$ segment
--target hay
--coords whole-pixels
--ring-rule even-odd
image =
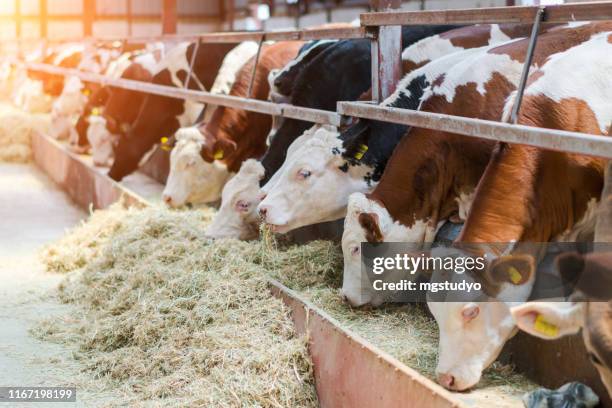
[[[47,248],[42,257],[50,271],[72,272],[59,289],[60,300],[79,306],[77,313],[62,320],[45,321],[33,332],[37,337],[77,346],[75,354],[106,387],[119,387],[122,395],[115,405],[133,405],[147,400],[157,405],[203,406],[308,407],[317,405],[310,362],[303,338],[297,336],[287,310],[281,301],[269,295],[264,264],[291,267],[286,263],[305,258],[303,254],[265,256],[259,243],[232,241],[209,242],[204,236],[204,224],[210,220],[211,213],[197,210],[180,212],[159,208],[127,209],[115,204],[110,210],[93,212],[90,222],[79,226],[60,242]]]
[[[0,161],[5,162],[12,162],[25,163],[32,160],[31,139],[32,132],[39,131],[44,132],[49,126],[49,119],[48,115],[36,114],[28,114],[21,111],[8,105],[0,104]]]

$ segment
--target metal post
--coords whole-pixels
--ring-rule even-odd
[[[126,13],[128,28],[128,36],[132,36],[133,34],[133,19],[132,4],[132,0],[127,0],[126,8]]]
[[[515,6],[516,4],[515,5],[515,0],[506,0],[506,6],[511,7],[511,6]]]
[[[598,213],[595,229],[595,233],[594,242],[605,242],[612,243],[612,160],[608,160],[604,170],[604,185],[601,198],[599,214]],[[612,137],[612,122],[608,131],[608,137]]]
[[[43,38],[47,38],[48,34],[48,19],[47,0],[39,0],[39,15],[40,33],[40,37]]]
[[[228,13],[228,28],[229,32],[234,30],[234,26],[235,4],[234,0],[228,0],[228,5],[227,9]]]
[[[185,89],[189,89],[189,85],[191,78],[193,74],[193,69],[199,48],[201,43],[201,39],[198,39],[198,40],[195,44],[194,50],[190,61],[189,72],[188,72],[184,86]]]
[[[91,37],[93,34],[93,23],[95,18],[96,10],[96,0],[83,0],[83,31],[84,37]]]
[[[15,1],[15,5],[14,18],[16,26],[16,31],[15,29],[17,39],[20,39],[22,34],[22,29],[21,8],[21,1],[19,0],[13,0]]]
[[[525,60],[519,84],[517,90],[515,101],[510,118],[510,122],[514,124],[518,123],[518,117],[526,84],[529,74],[531,64],[533,59],[533,55],[536,46],[541,22],[544,15],[544,8],[538,8],[532,30]]]
[[[374,101],[380,102],[393,93],[395,87],[401,76],[401,26],[381,26],[377,28],[376,36],[372,42],[371,52],[372,58],[372,97]],[[371,5],[374,11],[382,11],[399,8],[401,4],[401,0],[372,0]]]
[[[265,35],[262,34],[258,45],[258,49],[256,54],[255,57],[254,63],[248,89],[247,97],[250,98],[252,97],[252,91],[256,73],[260,55],[265,36]]]
[[[162,34],[176,34],[177,30],[177,0],[163,0],[162,21]]]

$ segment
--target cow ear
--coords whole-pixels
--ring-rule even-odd
[[[515,254],[511,255],[506,255],[498,257],[491,262],[488,273],[492,281],[500,284],[505,283],[510,283],[517,286],[522,285],[530,281],[535,272],[535,261],[532,255],[525,254]]]
[[[379,219],[377,214],[373,213],[360,213],[358,216],[358,220],[362,228],[364,229],[367,241],[371,243],[378,243],[383,242],[383,238],[384,238],[379,226]]]
[[[517,326],[522,330],[531,335],[545,339],[556,339],[568,335],[577,333],[581,329],[583,318],[583,303],[555,302],[527,302],[525,304],[511,308],[511,313]]]

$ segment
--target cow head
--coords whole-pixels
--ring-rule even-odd
[[[256,238],[258,234],[259,219],[257,212],[257,206],[261,200],[262,194],[259,183],[264,175],[264,169],[259,161],[252,159],[248,159],[242,164],[238,173],[225,184],[222,193],[222,202],[218,212],[206,231],[206,235],[212,238],[234,238],[246,240]]]
[[[175,135],[176,142],[170,157],[170,170],[165,188],[163,192],[163,200],[171,207],[180,207],[188,203],[195,204],[206,203],[219,200],[222,188],[229,178],[230,174],[225,165],[218,160],[206,161],[203,156],[203,152],[208,150],[207,141],[197,127],[180,128]]]
[[[337,129],[330,126],[315,126],[307,131],[294,142],[288,150],[284,163],[274,176],[274,184],[271,179],[263,188],[267,195],[258,208],[263,221],[271,225],[275,232],[284,233],[299,227],[342,218],[345,213],[349,195],[354,192],[367,192],[370,187],[365,180],[368,169],[364,166],[349,166],[341,155],[343,148]]]
[[[409,242],[420,243],[433,241],[435,236],[436,228],[426,221],[416,221],[411,227],[407,227],[394,220],[382,203],[372,200],[362,193],[354,193],[349,197],[342,241],[344,264],[343,285],[342,289],[343,295],[352,306],[361,306],[368,303],[376,307],[384,300],[371,291],[371,287],[361,272],[361,255],[360,251],[362,242],[376,243],[381,242]]]
[[[526,300],[533,286],[534,262],[526,258],[518,262],[510,261],[505,257],[500,257],[489,263],[488,270],[484,279],[469,274],[461,275],[453,273],[451,279],[460,279],[470,283],[480,282],[483,288],[479,291],[473,291],[469,296],[476,301],[446,302],[436,302],[428,298],[428,306],[437,323],[439,330],[439,356],[436,370],[438,381],[445,388],[456,391],[468,390],[479,382],[483,372],[498,356],[506,342],[517,332],[510,310],[511,307]]]
[[[589,356],[608,392],[612,397],[612,304],[609,297],[612,292],[612,253],[602,253],[583,255],[569,253],[561,255],[557,258],[558,269],[564,280],[573,284],[577,292],[573,296],[574,302],[531,302],[512,308],[511,313],[520,329],[535,336],[549,340],[576,333],[582,329],[582,334]]]
[[[106,120],[103,116],[97,115],[90,115],[87,120],[89,124],[87,131],[87,139],[91,147],[93,161],[95,165],[109,167],[113,161],[113,147],[119,137],[118,135],[110,133],[107,128]]]

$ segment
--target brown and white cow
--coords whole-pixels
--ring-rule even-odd
[[[261,113],[219,106],[214,112],[209,122],[198,127],[184,128],[176,133],[177,147],[172,151],[170,161],[170,171],[163,195],[164,202],[173,207],[178,207],[188,203],[205,203],[217,200],[221,197],[221,190],[229,178],[238,171],[243,161],[249,158],[259,158],[266,150],[266,139],[271,127],[271,117]],[[283,66],[296,55],[303,42],[293,41],[264,45],[260,54],[251,94],[252,99],[267,100],[270,89],[267,79],[270,71]],[[247,97],[253,73],[254,56],[240,69],[230,92],[232,96]]]
[[[349,194],[356,192],[368,193],[376,185],[393,150],[407,129],[405,126],[361,119],[356,124],[341,132],[331,127],[318,129],[314,138],[288,157],[278,172],[277,183],[264,186],[267,196],[258,206],[265,222],[271,225],[274,230],[283,233],[303,226],[342,218],[345,214]],[[456,63],[479,51],[478,45],[486,46],[502,37],[491,34],[492,26],[476,26],[447,31],[445,42],[450,38],[460,38],[465,49],[456,44],[451,50],[464,50],[440,57],[446,47],[422,46],[429,43],[439,44],[442,40],[435,36],[424,39],[407,48],[404,53],[419,61],[433,59],[430,63],[411,72],[401,80],[393,94],[382,105],[405,109],[418,109],[423,92],[437,78]],[[353,158],[361,145],[367,145],[368,149],[358,161]],[[307,179],[298,176],[301,170],[309,171]],[[415,46],[419,51],[410,51]],[[465,40],[472,37],[471,43]],[[516,35],[522,34],[517,30]]]
[[[518,145],[500,144],[496,148],[479,184],[467,220],[457,242],[546,242],[552,240],[579,240],[592,239],[597,202],[601,192],[603,161],[594,158]],[[536,51],[536,62],[540,68],[531,75],[518,123],[526,125],[604,135],[612,118],[612,84],[609,78],[612,62],[611,23],[596,23],[543,35]],[[482,372],[497,356],[505,343],[516,331],[509,308],[527,300],[530,290],[523,290],[521,294],[512,297],[512,301],[472,303],[428,303],[440,329],[440,353],[437,371],[440,383],[449,389],[462,390],[472,387],[479,381]],[[492,300],[499,299],[500,294],[482,292]],[[500,290],[501,296],[512,289],[507,284]],[[504,108],[507,115],[513,103],[512,97]],[[542,53],[552,54],[543,60]],[[521,52],[513,57],[520,58]]]

